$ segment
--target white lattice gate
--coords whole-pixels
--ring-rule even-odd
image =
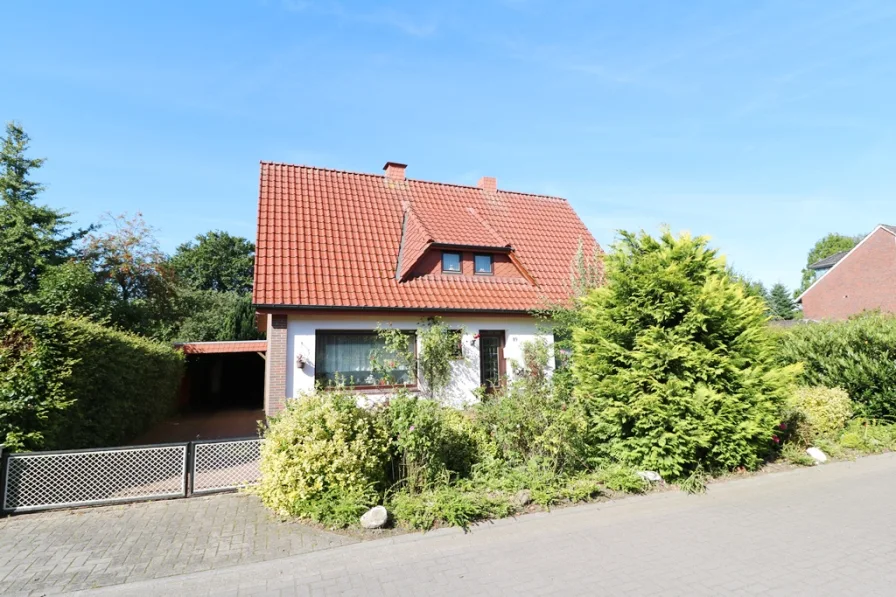
[[[9,454],[6,459],[4,486],[3,509],[12,512],[184,496],[186,488],[186,474],[188,443],[89,450],[22,453]]]
[[[258,482],[260,475],[259,465],[261,440],[254,438],[240,440],[228,440],[193,443],[192,460],[191,493],[198,494],[237,489]]]
[[[259,459],[261,439],[255,438],[238,438],[228,440],[80,450],[5,454],[3,459],[0,508],[6,512],[22,512],[47,509],[180,497],[231,490],[257,483],[260,478]]]

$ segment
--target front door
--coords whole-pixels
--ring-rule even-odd
[[[489,393],[500,385],[505,373],[504,366],[504,330],[498,331],[480,331],[480,374],[481,384]]]

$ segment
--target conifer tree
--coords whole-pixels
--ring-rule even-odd
[[[758,466],[775,444],[781,404],[796,373],[796,368],[779,368],[775,361],[775,344],[767,328],[765,306],[761,298],[748,295],[744,285],[731,277],[718,253],[708,248],[706,238],[675,237],[666,229],[659,238],[624,232],[606,259],[607,284],[587,295],[578,325],[574,330],[573,369],[577,394],[589,404],[597,447],[610,459],[661,473],[665,477],[677,480],[700,468],[709,471]]]

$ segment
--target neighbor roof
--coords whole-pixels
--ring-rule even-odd
[[[842,251],[811,264],[806,267],[811,270],[825,269],[833,266],[849,253],[849,251]]]
[[[563,301],[569,297],[571,264],[581,243],[587,254],[600,249],[587,229],[564,198],[431,182],[276,163],[261,162],[254,303],[261,307],[383,308],[490,311],[526,311],[544,304],[544,300]],[[439,275],[408,277],[413,265],[429,248],[442,246],[480,247],[484,250],[509,252],[523,274],[519,277]]]
[[[847,252],[839,253],[809,265],[808,269],[823,269],[829,267],[832,269],[837,266],[842,262],[853,252],[861,246],[864,242],[870,238],[881,228],[896,237],[896,226],[890,225],[879,224],[855,246]],[[801,303],[804,296],[814,289],[825,277],[820,275],[811,285],[796,298],[796,303]],[[835,260],[829,265],[821,265],[830,260]]]

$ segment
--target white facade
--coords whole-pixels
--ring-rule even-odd
[[[475,337],[481,330],[504,331],[504,368],[509,379],[513,378],[514,364],[522,361],[522,347],[525,342],[543,338],[551,345],[553,336],[534,318],[529,316],[472,315],[442,316],[446,325],[453,329],[463,329],[462,343],[463,358],[453,362],[453,373],[450,385],[439,398],[446,404],[462,406],[475,400],[474,390],[480,386],[480,352]],[[288,316],[287,331],[287,398],[292,398],[314,390],[315,380],[316,334],[318,330],[374,330],[379,326],[407,330],[416,330],[424,325],[425,317],[417,314],[397,315],[382,313],[323,316],[298,312]],[[369,392],[363,395],[364,401],[375,401],[384,395]],[[548,364],[549,373],[553,366],[553,357]]]

